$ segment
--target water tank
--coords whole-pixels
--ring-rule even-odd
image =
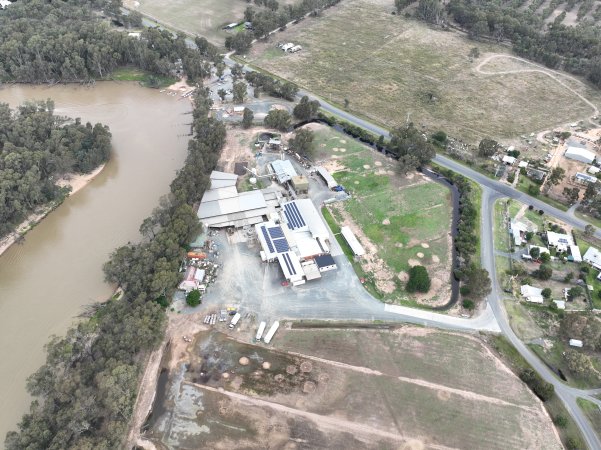
[[[251,177],[249,180],[249,182],[253,185],[255,185],[257,183],[257,179],[255,177]]]

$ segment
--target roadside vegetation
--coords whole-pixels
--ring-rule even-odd
[[[577,425],[561,401],[554,392],[553,386],[545,382],[532,368],[507,339],[503,336],[496,335],[489,338],[492,346],[503,360],[533,391],[542,400],[544,405],[552,419],[560,436],[562,442],[565,447],[570,450],[577,450],[585,447],[583,438]]]
[[[309,18],[264,42],[256,44],[247,57],[247,61],[263,69],[310,89],[323,98],[358,115],[391,128],[405,124],[408,116],[417,126],[425,125],[430,132],[443,129],[451,136],[473,144],[487,136],[504,139],[584,117],[591,113],[591,108],[563,86],[545,74],[526,70],[519,73],[502,73],[512,69],[511,61],[504,59],[500,68],[494,68],[494,74],[483,74],[488,68],[487,58],[494,54],[508,55],[507,47],[487,42],[475,42],[458,33],[439,30],[401,15],[390,15],[394,3],[372,0],[348,0],[325,11],[317,18]],[[291,42],[302,45],[303,51],[293,54],[285,53],[276,47],[276,42]],[[598,99],[599,95],[583,86],[565,81],[589,98]],[[478,49],[478,57],[474,56],[473,48]]]
[[[225,129],[222,123],[207,117],[211,103],[206,90],[201,89],[196,93],[193,115],[194,138],[190,141],[186,162],[171,185],[171,192],[149,218],[145,219],[140,229],[144,239],[138,244],[129,244],[116,250],[105,265],[106,279],[124,288],[124,295],[95,306],[92,316],[76,325],[67,332],[65,337],[55,338],[48,344],[46,363],[28,379],[28,391],[36,398],[18,426],[18,431],[8,433],[5,443],[7,450],[19,450],[25,448],[62,449],[103,448],[121,448],[137,394],[139,379],[147,354],[163,339],[166,315],[163,308],[178,282],[179,263],[186,251],[187,242],[199,231],[199,223],[190,205],[200,199],[209,180],[208,175],[215,166],[225,139]]]
[[[0,220],[0,237],[12,232],[18,224],[39,208],[53,202],[60,202],[69,192],[57,184],[58,179],[69,174],[89,173],[108,160],[111,147],[111,134],[108,128],[99,123],[93,125],[89,123],[84,125],[79,118],[74,120],[54,114],[54,103],[50,100],[24,103],[12,111],[8,104],[0,103],[0,129],[2,133],[0,140]]]

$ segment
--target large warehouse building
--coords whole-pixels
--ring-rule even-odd
[[[283,203],[277,222],[273,220],[254,225],[262,249],[260,253],[262,260],[270,262],[277,260],[286,279],[294,285],[302,284],[307,280],[319,278],[324,270],[316,261],[318,257],[329,254],[329,232],[312,202],[308,199],[299,199]],[[332,260],[328,259],[328,271],[336,267]]]
[[[588,164],[592,164],[595,159],[595,153],[583,148],[572,146],[568,146],[568,147],[564,155],[566,158],[583,162]]]
[[[237,175],[214,171],[210,175],[211,186],[203,195],[197,214],[201,222],[207,227],[218,228],[232,226],[237,228],[263,222],[271,212],[274,212],[279,202],[280,194],[274,190],[256,190],[239,193],[236,187]]]

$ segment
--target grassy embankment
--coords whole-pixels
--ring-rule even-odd
[[[122,67],[115,70],[111,75],[111,79],[115,81],[133,81],[138,82],[145,87],[156,88],[164,88],[178,81],[178,79],[174,77],[155,75],[140,69],[132,67]]]
[[[560,399],[559,399],[555,393],[551,399],[543,403],[554,422],[557,422],[559,417],[565,418],[565,426],[556,426],[563,444],[567,447],[568,440],[573,439],[581,443],[583,449],[584,448],[582,435],[578,427],[568,412]],[[526,369],[532,369],[529,364],[505,337],[499,335],[491,336],[491,342],[494,348],[510,368],[517,374]]]

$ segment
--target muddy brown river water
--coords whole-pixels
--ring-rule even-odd
[[[92,87],[72,86],[41,87],[16,85],[0,87],[0,102],[7,102],[13,107],[26,100],[51,98],[55,101],[56,113],[92,122],[101,122],[109,126],[113,135],[113,151],[111,159],[103,171],[87,186],[72,196],[27,234],[23,245],[14,245],[0,257],[0,435],[0,449],[7,431],[14,429],[31,400],[25,390],[26,378],[44,362],[44,345],[52,334],[63,334],[85,305],[105,299],[112,293],[112,287],[104,282],[101,268],[111,251],[118,246],[139,239],[138,229],[141,222],[158,203],[160,197],[168,192],[168,186],[185,159],[191,115],[185,114],[191,110],[191,102],[130,83],[105,82]]]

